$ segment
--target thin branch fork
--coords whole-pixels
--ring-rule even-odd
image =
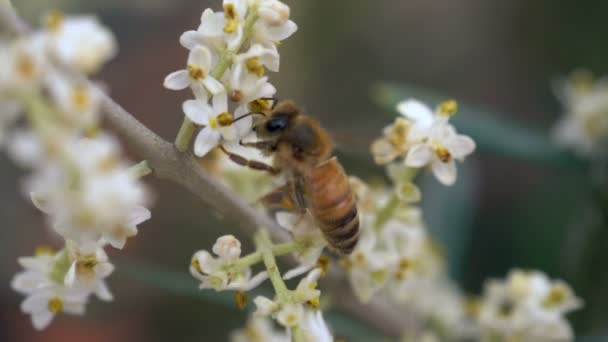
[[[204,203],[218,212],[226,219],[236,224],[245,233],[251,236],[260,228],[268,229],[273,239],[280,242],[289,240],[289,234],[267,215],[251,206],[204,170],[191,153],[181,153],[170,143],[166,141],[148,128],[102,91],[102,108],[107,122],[132,148],[138,155],[147,161],[155,176],[178,184],[197,195]],[[326,279],[322,282],[322,286],[331,297],[336,307],[364,321],[387,336],[398,337],[411,323],[411,317],[388,303],[376,299],[368,304],[360,303],[350,289],[343,271],[336,267],[332,267]],[[4,25],[6,30],[15,35],[25,35],[31,32],[30,28],[16,13],[8,1],[0,0],[0,24]],[[93,87],[98,87],[82,75],[63,65],[54,65],[58,72],[80,82],[84,82]]]

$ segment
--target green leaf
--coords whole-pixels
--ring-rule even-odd
[[[461,133],[471,136],[476,142],[480,152],[526,161],[530,161],[575,168],[582,168],[586,166],[586,162],[575,156],[571,153],[554,145],[546,133],[535,130],[513,122],[508,119],[509,115],[478,106],[459,101],[459,111],[451,121]],[[436,105],[450,97],[431,90],[416,86],[391,83],[379,83],[372,88],[372,97],[375,102],[384,109],[396,115],[396,104],[405,99],[416,98],[432,106]]]

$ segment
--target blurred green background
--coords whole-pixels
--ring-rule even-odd
[[[548,0],[379,1],[327,0],[286,1],[300,30],[282,45],[281,73],[270,76],[281,98],[294,98],[330,129],[338,144],[340,156],[349,173],[365,178],[384,177],[383,170],[373,165],[367,147],[392,118],[389,104],[399,97],[420,96],[434,104],[443,97],[456,97],[464,106],[455,122],[463,133],[474,135],[479,145],[478,153],[459,169],[459,183],[452,188],[441,187],[432,177],[423,176],[425,217],[433,234],[446,245],[451,274],[468,293],[478,293],[487,277],[503,277],[512,267],[535,268],[568,281],[585,301],[585,308],[571,317],[578,335],[595,336],[608,333],[608,277],[604,264],[608,259],[608,202],[605,165],[590,165],[550,146],[547,136],[553,122],[559,117],[560,107],[552,92],[552,81],[582,66],[600,75],[608,71],[607,25],[608,2]],[[28,318],[19,313],[20,298],[7,286],[18,268],[16,257],[31,254],[36,245],[58,243],[45,226],[41,215],[22,196],[19,185],[25,175],[4,156],[0,156],[0,216],[4,229],[0,230],[0,285],[0,341],[167,341],[226,341],[229,330],[242,326],[247,315],[237,312],[229,295],[196,292],[196,283],[186,272],[193,251],[210,246],[218,235],[238,230],[223,223],[191,194],[168,183],[149,180],[157,195],[152,220],[142,225],[138,237],[129,241],[125,250],[116,254],[117,271],[109,280],[116,297],[112,305],[93,301],[85,318],[61,317],[43,333],[34,332]],[[109,86],[112,96],[153,130],[172,141],[182,120],[181,104],[190,94],[167,91],[161,85],[166,74],[184,66],[187,54],[177,41],[182,32],[198,27],[201,12],[208,6],[219,10],[221,1],[151,0],[74,0],[52,1],[18,0],[13,3],[30,22],[38,23],[45,9],[58,8],[70,13],[97,13],[117,36],[121,50],[119,56],[108,65],[99,78]],[[331,316],[338,336],[350,341],[370,339],[344,322],[343,316]],[[173,272],[159,276],[155,269]]]

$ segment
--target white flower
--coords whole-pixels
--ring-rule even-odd
[[[88,298],[88,293],[80,291],[74,291],[58,286],[56,287],[42,290],[32,293],[22,302],[21,309],[23,312],[31,315],[33,325],[38,330],[42,330],[48,326],[56,314],[63,312],[75,315],[80,315],[84,314]]]
[[[63,19],[61,13],[50,13],[47,18],[47,30],[49,33],[49,38],[50,50],[60,61],[73,67],[82,72],[89,74],[97,72],[103,64],[107,62],[115,56],[117,52],[117,45],[116,40],[112,32],[102,25],[96,17],[88,16],[70,17]]]
[[[269,316],[278,310],[280,306],[278,303],[263,296],[257,296],[254,300],[256,307],[255,315],[262,317]]]
[[[230,290],[234,290],[246,292],[256,287],[268,278],[268,274],[265,270],[252,277],[252,272],[249,267],[232,270],[227,267],[231,265],[226,263],[222,259],[214,258],[208,251],[202,250],[195,253],[190,264],[190,273],[202,283],[199,286],[200,289],[213,289],[217,291]]]
[[[193,122],[204,127],[198,134],[194,143],[194,152],[197,156],[201,157],[205,156],[208,152],[219,145],[222,139],[230,141],[246,136],[251,130],[252,125],[252,121],[251,117],[247,117],[241,120],[235,121],[238,119],[228,112],[227,93],[221,93],[213,97],[211,106],[198,100],[189,100],[183,103],[183,110],[187,117]]]
[[[608,136],[608,80],[604,77],[595,81],[590,73],[583,71],[578,71],[573,73],[568,80],[558,85],[556,92],[563,105],[565,113],[555,126],[553,134],[557,143],[572,148],[578,153],[585,156],[593,156],[601,151],[600,145]]]
[[[474,141],[468,136],[457,134],[454,128],[445,121],[438,120],[434,123],[429,132],[428,138],[423,142],[413,145],[408,152],[405,163],[409,167],[414,167],[419,168],[430,165],[434,174],[440,182],[446,185],[451,185],[455,183],[456,179],[456,170],[455,159],[462,160],[474,151],[475,147]]]
[[[137,232],[135,225],[150,217],[148,212],[143,206],[147,200],[147,192],[142,183],[135,179],[120,159],[118,144],[112,137],[102,135],[94,139],[74,139],[65,147],[62,162],[71,165],[66,171],[64,164],[47,163],[30,181],[28,191],[39,208],[49,215],[54,229],[63,236],[81,243],[95,242],[102,238],[117,248],[122,248],[126,238],[133,235]]]
[[[29,87],[37,85],[47,73],[49,67],[46,55],[46,51],[47,37],[42,33],[35,33],[27,37],[16,40],[10,47],[10,51],[8,55],[6,68],[9,70],[5,80],[5,86],[21,88],[22,87]]]
[[[290,340],[286,334],[275,329],[271,321],[267,318],[254,316],[249,319],[245,327],[236,331],[231,334],[230,339],[231,342],[289,342]]]
[[[319,267],[310,272],[307,276],[301,279],[293,293],[293,298],[295,302],[307,304],[311,307],[317,309],[319,302],[319,297],[321,293],[317,288],[317,282],[321,275],[322,271]]]
[[[277,212],[276,219],[280,226],[288,230],[293,236],[295,241],[305,242],[309,247],[294,255],[298,261],[299,265],[294,268],[287,271],[282,277],[287,280],[305,273],[315,267],[327,243],[323,236],[314,219],[309,213],[301,214],[295,214],[287,212]]]
[[[213,95],[216,95],[224,90],[223,85],[210,74],[212,68],[216,61],[210,50],[204,46],[196,46],[191,50],[189,55],[186,69],[177,71],[170,74],[164,79],[164,86],[169,89],[174,90],[181,90],[190,86],[196,98],[205,103],[209,97],[207,91]]]
[[[297,31],[298,27],[292,20],[289,20],[289,7],[277,1],[268,0],[266,1],[261,1],[259,10],[261,10],[260,14],[261,19],[256,22],[253,28],[252,43],[256,43],[269,47],[288,38]]]
[[[290,8],[282,2],[275,0],[260,0],[258,6],[258,14],[260,17],[260,19],[270,26],[278,26],[285,25],[289,21],[290,15]]]
[[[397,260],[398,256],[393,252],[380,250],[377,245],[377,239],[373,232],[363,231],[356,248],[348,257],[347,268],[350,282],[357,297],[364,302],[368,302],[374,294],[381,290],[389,279],[389,275]]]
[[[240,0],[223,0],[223,6],[224,12],[219,12],[215,13],[211,12],[205,17],[201,19],[201,24],[198,29],[198,33],[203,39],[212,41],[223,40],[229,49],[235,49],[241,42],[243,35],[245,16],[247,15],[248,7],[246,1]]]
[[[68,124],[85,130],[93,128],[97,126],[99,120],[101,100],[101,93],[96,88],[92,87],[85,83],[82,84],[76,83],[56,73],[51,73],[47,79],[47,84],[50,94],[54,101],[62,111]]]
[[[326,323],[320,310],[306,310],[302,319],[299,325],[300,332],[304,338],[304,341],[317,342],[330,342],[334,341],[333,337]]]
[[[399,103],[397,106],[397,111],[411,123],[407,133],[407,140],[410,144],[422,141],[427,137],[432,126],[435,120],[435,116],[432,110],[422,102],[413,99],[409,99]]]
[[[77,245],[74,241],[68,240],[66,243],[66,247],[69,257],[72,262],[64,278],[64,284],[68,287],[84,288],[93,290],[101,300],[110,301],[113,297],[106,285],[104,279],[110,275],[114,270],[114,265],[110,263],[107,255],[103,249],[102,245],[98,243],[90,243],[82,245]]]
[[[298,304],[289,303],[284,305],[277,313],[276,318],[277,322],[287,328],[292,328],[300,324],[304,316],[304,309],[302,305]]]
[[[228,263],[232,263],[237,262],[239,258],[241,253],[241,242],[232,235],[225,235],[217,239],[216,243],[212,246],[212,251],[221,258],[224,262]]]
[[[187,49],[191,50],[198,46],[205,46],[215,51],[220,51],[226,48],[226,44],[223,36],[209,36],[206,31],[207,23],[212,17],[215,17],[212,9],[207,8],[202,12],[199,28],[196,30],[185,31],[180,37],[180,44]]]
[[[23,294],[30,294],[43,289],[55,286],[54,282],[48,276],[51,272],[57,256],[53,251],[46,251],[37,252],[35,256],[31,257],[22,257],[18,259],[19,263],[25,270],[17,274],[11,281],[11,286],[14,290]]]

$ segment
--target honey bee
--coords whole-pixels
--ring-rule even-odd
[[[241,142],[241,145],[259,149],[265,154],[273,157],[272,165],[253,160],[248,160],[221,147],[231,160],[241,165],[275,174],[286,174],[288,181],[260,199],[261,203],[270,210],[286,210],[303,214],[308,210],[316,221],[329,245],[340,254],[350,254],[356,246],[359,235],[359,221],[355,196],[351,189],[344,169],[333,154],[334,145],[326,130],[322,128],[316,120],[303,114],[299,107],[292,101],[274,101],[273,107],[269,111],[249,114],[260,114],[263,118],[255,122],[253,128],[260,140],[255,142]]]

